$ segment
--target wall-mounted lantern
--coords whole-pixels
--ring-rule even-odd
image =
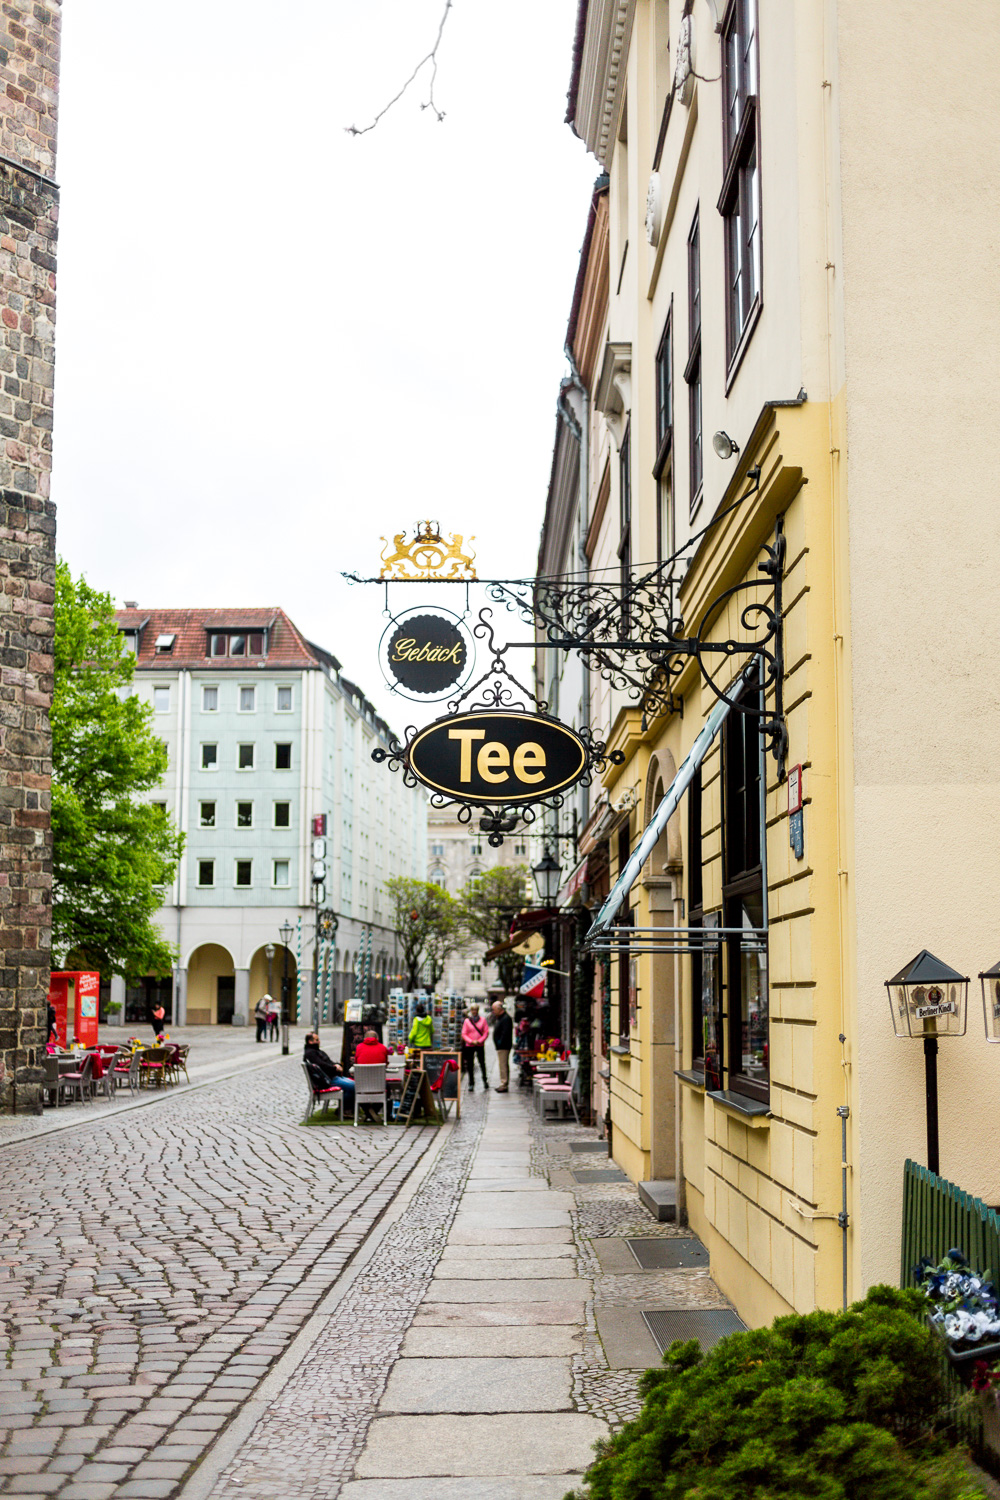
[[[926,950],[922,950],[915,958],[886,983],[896,1038],[922,1039],[924,1044],[927,1147],[928,1169],[937,1175],[939,1171],[937,1080],[938,1038],[963,1036],[966,1030],[969,977],[963,976]],[[1000,981],[1000,965],[996,975]]]
[[[982,990],[986,1039],[988,1043],[1000,1043],[1000,961],[978,975]]]

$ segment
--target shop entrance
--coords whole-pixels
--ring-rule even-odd
[[[235,1008],[235,975],[217,977],[217,1024],[224,1025],[232,1025]]]

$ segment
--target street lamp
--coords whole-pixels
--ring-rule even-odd
[[[275,951],[275,947],[272,943],[268,943],[265,947],[265,952],[267,960],[267,992],[269,996],[273,994],[272,987],[272,963]]]
[[[561,866],[547,847],[539,863],[531,868],[539,898],[546,907],[553,906],[560,886]]]
[[[282,1043],[282,1055],[288,1056],[289,1052],[288,1023],[288,955],[289,947],[294,931],[292,924],[286,920],[279,930],[279,934],[283,947],[283,965],[281,1009]],[[273,947],[268,944],[269,962]]]
[[[922,951],[886,984],[896,1038],[922,1038],[924,1046],[927,1148],[928,1170],[939,1175],[937,1072],[938,1037],[963,1036],[966,1029],[969,977],[961,975],[926,950]]]

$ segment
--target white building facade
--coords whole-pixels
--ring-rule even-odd
[[[174,1024],[246,1024],[261,994],[279,994],[286,966],[291,981],[290,1012],[305,1022],[312,1015],[315,955],[314,820],[325,817],[325,906],[338,917],[336,936],[320,954],[319,1012],[332,1020],[335,1006],[355,993],[355,970],[370,950],[371,995],[380,998],[399,970],[395,935],[389,927],[383,882],[393,874],[421,878],[426,864],[426,796],[371,760],[373,748],[389,745],[390,729],[331,653],[307,641],[281,609],[217,610],[143,610],[131,605],[117,613],[119,626],[137,657],[134,691],[154,707],[154,723],[169,752],[168,772],[151,799],[160,801],[186,838],[176,880],[158,917],[165,936],[178,949],[178,963],[169,982],[149,980],[125,994],[123,982],[112,982],[112,1000],[125,1001],[119,1020],[143,1020],[153,991],[169,1005]],[[284,923],[294,930],[286,952],[279,934]]]

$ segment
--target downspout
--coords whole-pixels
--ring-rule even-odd
[[[577,537],[577,558],[585,583],[589,578],[589,561],[586,551],[586,540],[589,527],[589,454],[590,420],[590,395],[578,368],[568,340],[563,349],[571,372],[572,382],[580,393],[583,405],[583,424],[578,424],[563,403],[563,393],[560,391],[559,410],[577,439],[580,451],[579,470],[579,491]],[[581,729],[589,730],[591,720],[590,707],[590,678],[589,657],[585,655],[582,664],[582,688]],[[583,786],[582,791],[581,824],[585,827],[590,817],[590,786]]]

